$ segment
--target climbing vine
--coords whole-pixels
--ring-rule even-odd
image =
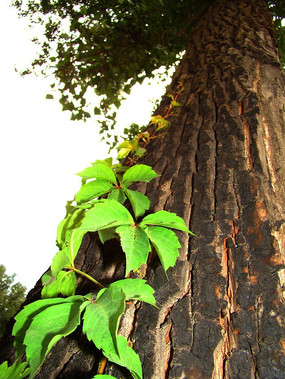
[[[128,278],[131,271],[138,272],[141,265],[146,264],[152,248],[156,251],[166,275],[168,268],[174,266],[179,254],[180,243],[173,229],[193,234],[187,227],[182,219],[174,213],[167,212],[163,210],[145,215],[151,206],[147,196],[128,187],[134,182],[149,182],[159,176],[150,166],[142,164],[134,165],[149,141],[157,136],[157,132],[170,126],[167,118],[178,104],[177,99],[178,95],[183,89],[182,84],[177,94],[171,98],[171,102],[163,116],[159,115],[151,118],[151,123],[155,127],[151,135],[148,131],[141,132],[134,140],[119,145],[119,160],[126,160],[127,166],[120,163],[114,164],[111,158],[97,161],[77,174],[82,178],[82,184],[73,201],[67,203],[65,217],[59,224],[57,231],[57,245],[59,250],[53,259],[50,270],[42,277],[42,299],[26,305],[16,316],[13,331],[16,360],[10,368],[5,361],[0,367],[0,377],[16,379],[25,377],[34,378],[52,347],[63,337],[70,335],[80,324],[87,337],[105,357],[94,378],[99,379],[114,378],[104,374],[104,363],[108,360],[128,369],[135,379],[141,379],[143,375],[139,357],[124,336],[117,334],[121,317],[124,313],[127,301],[143,301],[155,307],[154,289],[141,278]],[[94,278],[76,267],[75,260],[83,238],[87,232],[97,232],[102,243],[114,238],[118,238],[126,258],[125,279],[118,280],[105,287]],[[94,291],[85,295],[75,295],[77,275],[83,276],[94,283]],[[126,200],[130,201],[131,211],[124,206]],[[136,144],[135,148],[127,150],[127,144]]]

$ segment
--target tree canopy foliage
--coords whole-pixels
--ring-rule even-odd
[[[3,265],[0,265],[0,337],[5,330],[6,324],[9,320],[18,310],[21,304],[24,302],[26,289],[22,284],[18,282],[13,284],[15,278],[15,274],[10,276],[5,273],[6,269]]]
[[[128,94],[133,84],[153,76],[153,71],[162,66],[168,68],[174,64],[187,46],[190,32],[203,15],[203,13],[214,0],[181,0],[177,1],[167,0],[73,0],[14,0],[13,4],[18,10],[20,16],[29,17],[31,25],[42,24],[44,39],[35,38],[34,42],[40,45],[40,52],[26,73],[39,69],[43,75],[53,75],[56,81],[51,85],[61,92],[60,102],[64,110],[71,111],[71,119],[76,120],[90,118],[92,111],[95,115],[104,114],[110,120],[115,119],[110,110],[111,105],[119,106],[124,94]],[[285,3],[281,0],[266,0],[275,21],[281,55],[284,63],[285,51],[285,29],[281,22],[285,15]],[[90,90],[101,97],[100,106],[89,108]],[[102,131],[109,128],[105,120],[102,124]]]

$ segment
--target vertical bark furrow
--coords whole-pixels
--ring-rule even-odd
[[[253,141],[264,127],[261,115],[263,111],[256,81],[258,71],[256,67],[265,53],[262,49],[262,41],[266,41],[266,54],[271,51],[267,61],[269,66],[276,63],[275,47],[270,36],[266,37],[258,32],[251,34],[253,18],[246,18],[253,11],[252,6],[241,2],[238,11],[233,11],[237,4],[223,8],[217,18],[213,13],[209,18],[209,30],[204,26],[192,38],[194,49],[189,51],[182,63],[183,80],[191,84],[191,95],[185,98],[182,114],[187,111],[186,117],[177,119],[169,132],[167,141],[175,141],[176,125],[183,129],[182,142],[172,147],[176,158],[172,161],[169,152],[166,156],[167,171],[173,175],[172,188],[166,207],[190,220],[190,227],[198,236],[190,240],[190,291],[183,301],[176,301],[170,312],[173,355],[168,373],[168,378],[250,378],[255,376],[272,378],[282,373],[281,357],[282,333],[275,316],[282,311],[279,277],[283,277],[277,264],[273,267],[268,261],[275,259],[277,263],[276,250],[272,250],[271,223],[275,218],[273,206],[268,209],[268,196],[272,196],[268,184],[269,175],[263,167],[268,167],[269,151],[263,139],[259,138],[257,143]],[[154,360],[152,369],[149,362],[146,376],[157,378],[152,372],[158,372],[159,360]],[[268,351],[271,355],[274,349],[278,358],[274,362],[266,358]],[[228,29],[228,16],[234,12],[237,16]],[[169,145],[166,141],[160,155],[164,157]],[[201,52],[199,48],[201,41],[207,40],[203,45],[208,47]],[[186,320],[178,318],[183,309]],[[161,293],[158,289],[158,298],[162,302]],[[271,160],[275,166],[276,159],[271,156]],[[178,265],[171,273],[182,268]],[[164,293],[168,290],[161,284]],[[279,310],[273,305],[278,302]],[[183,159],[177,163],[179,155]],[[182,248],[181,256],[186,255]]]

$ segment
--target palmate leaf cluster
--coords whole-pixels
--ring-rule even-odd
[[[130,167],[124,167],[119,164],[113,165],[111,158],[104,161],[97,161],[78,174],[82,179],[82,185],[73,202],[67,204],[67,215],[59,224],[57,232],[57,243],[60,250],[53,259],[50,271],[45,274],[42,279],[43,284],[42,299],[26,305],[16,316],[13,331],[15,338],[14,344],[17,352],[16,360],[10,368],[5,361],[0,367],[0,377],[17,379],[27,377],[34,378],[50,350],[61,338],[69,335],[81,326],[88,339],[99,349],[108,360],[128,369],[134,379],[142,379],[142,367],[139,357],[124,336],[118,334],[120,320],[125,311],[127,301],[140,301],[156,306],[153,288],[147,284],[145,280],[137,278],[131,279],[127,277],[131,270],[139,270],[140,266],[146,263],[152,246],[156,251],[165,272],[174,265],[179,254],[180,243],[172,229],[183,231],[191,234],[182,218],[173,213],[161,211],[144,215],[150,205],[149,200],[144,194],[127,188],[134,182],[148,182],[159,176],[150,166],[140,164]],[[76,269],[74,261],[84,234],[90,231],[98,232],[102,243],[115,237],[119,238],[126,257],[126,278],[112,283],[105,288],[88,274]],[[83,275],[102,288],[99,292],[95,291],[85,296],[75,295],[76,283],[76,273]],[[128,210],[123,204],[128,198],[132,211]],[[95,379],[114,378],[110,376],[98,374]],[[21,362],[25,355],[27,362]],[[68,297],[58,297],[59,294]]]
[[[169,267],[173,267],[178,256],[179,242],[177,237],[171,229],[175,229],[191,233],[182,219],[172,212],[161,211],[142,217],[149,208],[150,204],[148,197],[141,193],[128,188],[132,182],[148,182],[158,176],[150,166],[140,164],[129,168],[118,165],[112,165],[112,160],[108,159],[104,161],[97,161],[82,171],[78,175],[83,178],[83,183],[75,198],[76,205],[68,204],[66,217],[60,222],[57,232],[57,243],[60,250],[53,259],[50,271],[44,274],[42,296],[46,298],[56,296],[60,293],[67,296],[74,295],[76,286],[76,276],[73,268],[75,259],[82,241],[83,236],[88,232],[98,232],[102,243],[114,238],[119,238],[121,245],[126,257],[126,276],[130,271],[138,269],[141,265],[146,263],[152,246],[155,248],[165,272]],[[131,206],[133,215],[123,204],[128,199]]]
[[[39,39],[35,38],[35,42],[41,45],[41,49],[31,66],[26,72],[39,68],[45,76],[53,74],[55,81],[53,86],[59,90],[61,94],[60,101],[64,110],[70,111],[73,120],[86,118],[106,112],[111,105],[119,106],[123,93],[129,93],[132,85],[138,82],[142,82],[144,78],[153,76],[153,71],[164,65],[167,69],[177,61],[178,55],[187,48],[190,32],[203,15],[203,12],[214,0],[138,0],[26,0],[14,0],[13,4],[18,10],[20,15],[30,19],[31,25],[42,24],[44,29],[43,34]],[[281,22],[285,15],[284,0],[267,0],[269,8],[274,18],[277,30],[280,49],[284,63],[285,49],[285,32]],[[86,92],[91,89],[97,95],[102,96],[100,106],[90,108]],[[113,110],[102,123],[102,131],[108,129],[108,120],[114,120]]]

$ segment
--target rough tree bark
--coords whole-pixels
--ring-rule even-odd
[[[161,176],[149,184],[139,186],[150,198],[153,211],[165,209],[180,215],[197,236],[193,238],[179,233],[181,245],[179,260],[174,268],[168,271],[168,282],[154,255],[146,270],[146,278],[155,289],[159,309],[147,305],[130,304],[120,330],[133,341],[135,350],[141,355],[145,379],[180,378],[243,378],[285,378],[285,328],[284,324],[285,248],[285,225],[284,221],[285,201],[285,150],[284,93],[285,77],[279,61],[271,18],[263,0],[215,1],[190,37],[189,46],[166,93],[174,93],[179,82],[183,81],[184,91],[178,100],[182,105],[173,119],[171,127],[164,136],[153,141],[143,162],[152,166]],[[91,378],[96,372],[100,355],[78,332],[60,341],[52,351],[37,378]],[[115,242],[100,245],[95,235],[89,234],[85,238],[76,263],[105,284],[123,276],[124,257]],[[12,358],[13,352],[8,343],[2,349],[2,356]],[[89,290],[88,285],[79,279],[79,291],[83,293]],[[29,295],[30,300],[39,297],[37,288]],[[166,97],[156,113],[162,113],[167,101]],[[119,373],[111,364],[106,373]],[[121,372],[120,377],[129,377],[127,373]]]

